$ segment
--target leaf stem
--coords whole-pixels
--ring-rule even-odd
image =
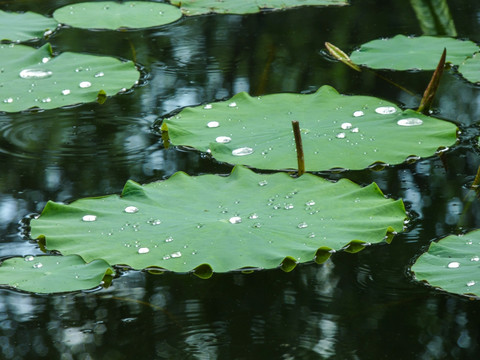
[[[417,111],[427,115],[430,109],[439,86],[445,65],[446,57],[446,48],[444,48],[442,55],[436,69],[433,74],[431,79],[424,93],[419,107]]]
[[[305,171],[305,167],[304,154],[301,135],[300,129],[299,122],[295,120],[292,120],[292,126],[295,140],[297,156],[298,170],[298,176],[304,175]]]

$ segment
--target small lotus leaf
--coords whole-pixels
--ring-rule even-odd
[[[464,41],[451,38],[426,36],[414,37],[409,37],[402,35],[396,35],[394,38],[374,40],[364,44],[357,50],[352,52],[350,58],[356,64],[365,66],[376,69],[409,70],[435,70],[444,49],[447,48],[447,56],[446,61],[456,65],[461,64],[466,58],[479,50],[478,46],[473,41]]]
[[[348,0],[240,0],[224,0],[220,1],[216,0],[171,0],[171,4],[179,6],[186,15],[197,15],[209,13],[234,14],[243,14],[258,13],[264,9],[273,10],[283,9],[301,6],[339,6],[348,5]]]
[[[157,267],[178,272],[186,272],[195,269],[205,277],[211,276],[211,271],[224,272],[244,268],[275,268],[282,264],[285,270],[291,270],[295,263],[311,261],[318,255],[318,262],[325,261],[333,251],[348,247],[348,251],[355,252],[362,249],[366,243],[382,242],[388,232],[401,231],[406,214],[402,201],[386,199],[375,183],[363,188],[346,179],[333,183],[308,173],[295,179],[284,173],[277,173],[269,175],[257,174],[243,167],[235,167],[230,176],[204,175],[193,178],[179,171],[167,180],[141,186],[129,180],[120,196],[80,199],[68,205],[48,202],[40,217],[31,221],[31,236],[45,242],[47,249],[60,251],[63,255],[78,254],[88,262],[100,258],[111,264],[123,264],[138,269]]]
[[[420,281],[426,281],[432,286],[441,288],[449,292],[459,294],[473,294],[480,298],[480,230],[476,230],[461,236],[452,235],[430,245],[429,250],[418,258],[412,268],[416,279]]]
[[[114,30],[122,28],[144,28],[158,26],[170,23],[179,19],[182,15],[181,11],[176,7],[163,3],[143,1],[128,1],[122,2],[104,1],[98,2],[86,2],[67,5],[56,10],[53,15],[58,22],[74,27],[92,29],[107,29]]]
[[[32,108],[50,109],[75,104],[96,101],[100,94],[113,95],[134,85],[138,79],[140,74],[132,62],[122,62],[114,58],[67,52],[52,57],[50,45],[46,44],[37,50],[23,45],[0,45],[0,67],[3,71],[0,75],[0,111],[15,112]]]
[[[364,96],[343,96],[327,85],[312,94],[276,94],[253,98],[245,93],[239,93],[229,100],[185,109],[175,116],[165,120],[172,145],[190,146],[204,152],[210,151],[212,156],[219,161],[235,164],[242,164],[261,169],[296,169],[297,159],[291,121],[296,119],[300,124],[305,155],[305,166],[307,171],[328,170],[332,168],[363,169],[377,162],[392,164],[402,163],[411,155],[426,157],[433,155],[439,147],[453,145],[456,140],[456,126],[451,123],[426,116],[411,110],[402,111],[394,104],[377,98]]]
[[[464,78],[471,82],[476,83],[480,83],[480,56],[478,53],[476,54],[466,60],[459,66],[458,71],[462,74]]]
[[[0,284],[5,285],[29,292],[40,293],[49,293],[66,292],[91,289],[100,285],[104,276],[114,274],[113,270],[104,260],[96,260],[86,264],[80,256],[74,255],[69,256],[41,256],[35,257],[31,256],[10,258],[2,262],[0,268]]]
[[[32,12],[18,13],[7,12],[0,10],[0,40],[7,40],[13,42],[20,42],[44,37],[45,32],[55,30],[58,24],[54,19],[42,16],[42,15]]]

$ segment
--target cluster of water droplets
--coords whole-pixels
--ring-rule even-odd
[[[249,147],[240,147],[233,150],[232,151],[232,155],[237,156],[244,156],[252,154],[254,152],[253,148]],[[222,136],[218,136],[214,139],[217,143],[226,144],[230,143],[232,140],[231,136],[223,135]],[[220,127],[220,122],[216,121],[210,121],[205,125],[209,128],[216,128]],[[235,107],[237,106],[235,102],[229,103],[229,107]],[[204,106],[204,109],[211,109],[212,105],[208,104]]]

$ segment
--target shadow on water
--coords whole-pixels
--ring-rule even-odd
[[[302,264],[289,274],[276,269],[248,274],[215,274],[210,280],[201,280],[192,275],[166,273],[160,276],[138,271],[123,272],[109,288],[95,291],[52,295],[34,295],[0,289],[0,359],[13,359],[313,359],[476,359],[480,353],[478,324],[480,319],[478,302],[447,294],[414,281],[407,272],[412,260],[431,242],[447,235],[480,227],[479,206],[475,201],[464,215],[462,230],[457,227],[465,206],[465,196],[480,164],[479,149],[475,146],[480,116],[479,86],[468,83],[452,70],[445,74],[434,106],[437,116],[455,122],[462,132],[459,145],[438,156],[378,171],[349,171],[340,175],[363,185],[375,181],[387,196],[404,200],[411,219],[406,232],[396,236],[392,243],[368,247],[358,254],[338,253],[323,265]],[[367,72],[358,73],[324,56],[324,41],[328,41],[349,52],[365,41],[397,34],[421,35],[421,29],[412,7],[405,1],[352,0],[352,6],[339,8],[306,8],[244,16],[210,15],[181,19],[173,24],[142,31],[104,32],[65,28],[50,37],[54,52],[75,51],[135,60],[145,72],[141,82],[132,92],[109,98],[105,104],[85,104],[65,109],[0,115],[0,258],[40,253],[36,244],[25,240],[19,224],[24,217],[41,211],[48,200],[69,202],[80,197],[119,193],[128,178],[142,183],[164,179],[181,170],[193,175],[204,173],[227,173],[232,169],[197,153],[174,148],[164,149],[154,124],[163,117],[181,108],[227,98],[242,90],[254,95],[282,92],[310,92],[327,83],[342,93],[379,96],[409,108],[418,106],[419,97],[411,96]],[[449,3],[459,37],[479,41],[480,3],[464,0]],[[0,10],[35,11],[50,16],[54,9],[73,1],[0,1]],[[421,96],[431,74],[420,72],[397,73],[385,71],[381,73]],[[40,40],[29,45],[40,46]]]

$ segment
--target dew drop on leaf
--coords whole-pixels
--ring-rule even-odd
[[[302,222],[298,224],[297,227],[301,229],[309,227],[307,226],[309,225],[305,222]]]
[[[46,78],[52,76],[52,72],[50,71],[39,70],[29,69],[25,69],[20,72],[19,76],[24,79],[41,79]]]
[[[341,128],[344,130],[350,129],[352,128],[352,124],[348,122],[343,123],[341,124]]]
[[[94,75],[95,78],[102,77],[104,76],[104,73],[103,72],[99,72]]]
[[[35,259],[34,256],[30,255],[26,256],[25,256],[24,260],[28,262],[31,261],[33,261]]]
[[[480,257],[479,256],[475,256],[471,258],[471,261],[477,262],[480,261]]]
[[[205,109],[212,109],[212,105],[211,104],[207,104],[202,108]]]
[[[237,224],[242,222],[242,221],[241,217],[237,216],[233,216],[235,217],[231,217],[229,220],[230,223],[233,224]]]
[[[68,95],[72,92],[68,89],[64,89],[66,90],[62,90],[62,94],[64,95]]]
[[[92,84],[88,81],[82,81],[84,82],[80,82],[79,85],[80,88],[87,88],[91,87]]]
[[[354,117],[359,117],[364,116],[364,112],[359,110],[360,111],[355,111],[353,114]]]
[[[342,139],[346,137],[346,134],[343,132],[339,133],[336,135],[336,138]]]
[[[314,200],[310,200],[306,202],[305,205],[310,206],[311,206],[315,205],[315,201]]]
[[[258,185],[264,187],[262,186],[266,186],[268,184],[267,180],[263,180],[259,182]]]
[[[375,112],[379,114],[385,115],[392,114],[396,112],[396,108],[391,106],[382,106],[384,107],[379,107],[375,109]]]
[[[138,249],[138,253],[141,254],[145,254],[149,252],[150,251],[149,248],[145,247],[142,247]]]
[[[135,213],[139,211],[139,209],[137,207],[133,206],[129,206],[124,209],[124,211],[127,213]]]
[[[97,217],[96,215],[85,215],[82,217],[82,221],[89,222],[91,222],[96,221]]]
[[[472,281],[468,281],[466,285],[469,287],[473,286],[477,283],[475,281],[471,280]]]
[[[211,121],[207,123],[207,127],[212,128],[220,127],[218,126],[220,125],[219,122],[215,121]]]
[[[258,217],[259,216],[255,213],[252,213],[249,217],[249,219],[257,219]]]
[[[446,266],[449,268],[458,268],[460,267],[460,263],[455,261],[451,262]]]
[[[420,119],[416,118],[407,118],[397,121],[397,123],[398,125],[403,126],[416,126],[424,124],[422,123],[424,122]]]
[[[232,151],[232,155],[237,156],[244,156],[252,154],[254,152],[252,148],[248,147],[241,147],[243,148],[238,148]]]
[[[225,144],[230,142],[231,140],[231,138],[227,136],[220,136],[216,138],[216,142],[218,143],[222,143]]]
[[[173,258],[178,258],[182,256],[181,252],[179,251],[172,253],[171,256]]]
[[[231,104],[230,102],[228,106],[231,107],[236,107],[237,106],[236,102],[231,102]]]
[[[34,268],[38,269],[43,267],[43,264],[39,262],[37,264],[36,262],[33,266],[33,268]]]

